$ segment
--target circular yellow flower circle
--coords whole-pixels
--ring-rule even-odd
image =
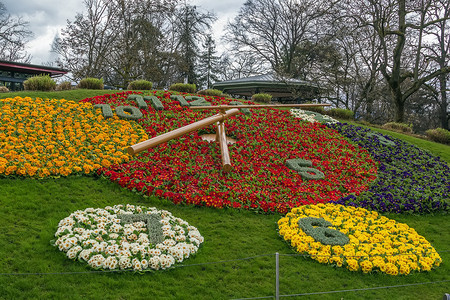
[[[0,99],[0,175],[13,175],[39,177],[68,175],[74,173],[81,173],[88,174],[101,167],[106,167],[129,160],[129,156],[126,151],[127,146],[149,139],[144,130],[135,122],[122,120],[117,117],[105,119],[99,109],[94,109],[91,103],[79,103],[62,99],[36,99],[16,97],[14,98]]]
[[[346,268],[351,271],[360,271],[367,273],[374,271],[379,271],[391,275],[406,275],[413,271],[429,271],[433,268],[438,267],[443,260],[427,240],[406,224],[400,223],[374,212],[362,208],[348,207],[336,204],[316,204],[295,208],[278,222],[279,234],[295,248],[297,252],[309,255],[318,262]],[[349,238],[344,243],[336,238],[343,234]],[[331,225],[318,225],[327,223]]]

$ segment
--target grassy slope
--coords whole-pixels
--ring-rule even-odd
[[[341,121],[351,124],[371,129],[371,130],[379,132],[383,134],[389,135],[393,137],[398,138],[415,145],[432,153],[437,156],[440,156],[444,160],[450,164],[450,146],[438,143],[433,142],[408,135],[392,131],[387,130],[363,125],[353,122],[345,121]]]
[[[21,91],[4,93],[0,93],[0,99],[15,97],[17,96],[22,97],[40,98],[61,99],[72,100],[77,101],[82,99],[99,95],[110,94],[117,92],[122,92],[115,90],[99,90],[77,89],[73,89],[75,90],[63,91],[44,92],[38,91]]]
[[[70,261],[48,242],[52,239],[58,222],[75,210],[124,203],[146,205],[168,210],[197,227],[206,239],[197,256],[184,261],[186,265],[242,258],[263,254],[294,254],[290,247],[277,236],[276,225],[279,215],[257,215],[252,212],[177,206],[157,198],[144,198],[128,191],[102,178],[73,176],[66,178],[37,180],[0,178],[0,273],[43,273],[84,272],[90,270],[82,263]],[[271,255],[254,259],[178,268],[146,274],[118,273],[58,274],[18,276],[0,274],[0,299],[62,298],[67,295],[72,299],[126,299],[153,298],[162,299],[226,299],[274,295],[275,281],[275,257]],[[292,294],[398,285],[450,279],[450,251],[450,236],[446,234],[450,229],[447,215],[421,216],[389,215],[389,217],[408,224],[429,240],[441,254],[444,264],[434,272],[395,277],[381,274],[365,275],[323,265],[306,258],[295,256],[280,256],[280,294]],[[448,290],[449,282],[437,284],[302,297],[302,299],[416,299],[440,299]],[[441,149],[440,145],[424,141],[423,147]],[[92,96],[79,93],[72,100]],[[63,92],[59,92],[62,98],[71,99]]]

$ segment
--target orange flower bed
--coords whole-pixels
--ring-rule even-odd
[[[128,161],[130,157],[126,152],[126,146],[148,139],[147,133],[135,122],[122,120],[117,117],[105,119],[99,109],[95,109],[91,103],[79,103],[62,99],[36,99],[16,97],[14,98],[0,99],[0,175],[13,175],[39,177],[54,176],[65,176],[75,173],[89,174],[98,168]]]

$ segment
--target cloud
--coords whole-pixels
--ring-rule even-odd
[[[52,56],[51,51],[51,44],[55,36],[61,29],[65,27],[67,23],[67,19],[74,20],[76,13],[85,10],[81,0],[41,0],[37,1],[23,0],[8,0],[3,2],[9,14],[16,17],[20,17],[25,21],[29,22],[29,28],[33,33],[33,38],[27,44],[26,51],[33,56],[31,62],[35,64],[42,64],[50,61]]]
[[[219,55],[226,51],[225,46],[223,43],[222,38],[226,33],[226,26],[228,22],[232,21],[239,11],[245,2],[245,0],[218,1],[205,0],[194,0],[190,3],[193,5],[196,5],[201,8],[211,12],[215,13],[217,17],[217,21],[212,25],[212,29],[213,37],[215,40],[218,52]]]
[[[32,63],[36,64],[40,64],[52,61],[51,44],[54,38],[67,24],[67,20],[73,21],[77,13],[82,13],[85,9],[83,0],[0,0],[4,3],[9,14],[22,17],[24,21],[29,21],[29,29],[33,32],[34,36],[32,40],[27,44],[27,52],[32,55]],[[222,45],[220,39],[225,33],[225,27],[229,20],[233,19],[243,5],[246,0],[215,1],[207,0],[192,0],[191,4],[208,11],[213,12],[217,15],[218,19],[212,26],[212,32],[218,46]]]

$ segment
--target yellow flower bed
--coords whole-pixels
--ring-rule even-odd
[[[126,147],[149,138],[145,132],[137,123],[119,119],[118,117],[107,119],[103,117],[100,109],[96,109],[89,103],[77,103],[73,101],[51,99],[36,99],[16,97],[14,98],[0,99],[0,175],[14,175],[38,177],[68,175],[74,173],[81,173],[88,174],[101,167],[126,161],[130,158],[126,151]]]
[[[335,204],[318,204],[316,205],[307,205],[295,208],[278,222],[279,234],[295,248],[297,252],[310,255],[314,259],[321,263],[328,264],[333,264],[339,267],[343,266],[352,271],[360,270],[366,273],[378,271],[391,275],[408,274],[412,271],[428,271],[439,266],[442,260],[438,254],[428,241],[409,226],[384,217],[373,211],[369,211],[362,208],[348,207]],[[344,233],[349,238],[349,242],[343,246],[337,245],[326,245],[319,242],[299,228],[299,220],[306,217],[321,218],[333,224],[327,228]]]

